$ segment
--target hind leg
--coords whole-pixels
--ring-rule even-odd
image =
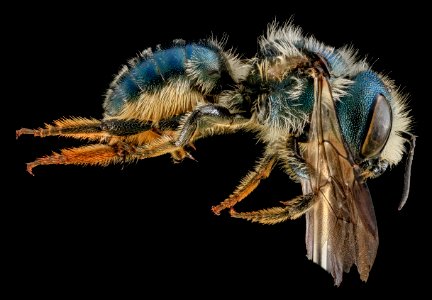
[[[228,131],[234,131],[236,126],[249,121],[238,114],[231,114],[227,108],[214,105],[207,105],[199,108],[188,117],[180,130],[177,130],[181,116],[177,116],[160,122],[159,126],[153,127],[151,123],[134,120],[111,119],[100,121],[92,119],[74,118],[56,121],[54,126],[48,125],[43,129],[30,130],[24,128],[16,132],[17,139],[21,134],[31,134],[42,137],[55,135],[86,139],[102,140],[109,143],[62,150],[61,153],[57,153],[37,159],[26,166],[30,174],[33,168],[40,165],[61,164],[92,165],[100,165],[104,166],[112,163],[132,161],[158,156],[169,153],[176,159],[180,160],[186,157],[193,158],[184,148],[188,146],[193,146],[192,142],[198,138],[202,138],[211,133],[211,128],[222,125]],[[145,132],[153,132],[157,137],[150,138],[149,141],[140,141],[140,137]]]
[[[32,171],[33,168],[40,165],[65,164],[86,165],[98,165],[105,166],[109,164],[119,162],[121,161],[121,157],[116,150],[112,146],[103,144],[98,144],[94,145],[84,146],[80,147],[60,150],[61,152],[39,158],[34,161],[27,164],[27,171],[32,175],[34,175]]]
[[[76,117],[66,119],[62,119],[54,121],[52,125],[47,123],[44,128],[33,129],[23,128],[16,130],[16,136],[17,140],[21,135],[32,135],[36,137],[60,136],[69,137],[80,139],[97,140],[103,137],[104,133],[101,127],[102,121],[95,119],[82,118]]]
[[[61,150],[61,152],[39,158],[32,162],[27,164],[27,171],[32,174],[32,169],[37,166],[41,165],[62,164],[91,165],[98,165],[105,166],[109,164],[134,160],[146,157],[151,152],[151,157],[167,153],[171,151],[174,158],[179,160],[188,156],[182,147],[176,147],[170,142],[173,137],[173,128],[177,128],[179,117],[164,120],[164,129],[155,128],[150,122],[144,122],[132,119],[133,120],[112,119],[102,120],[79,118],[71,118],[54,121],[52,125],[46,125],[45,128],[32,129],[24,128],[16,131],[17,138],[23,135],[32,135],[37,137],[60,136],[81,139],[96,140],[102,143],[86,146]],[[136,155],[135,148],[144,147],[145,154],[142,149]],[[161,148],[159,150],[152,148]],[[167,137],[161,138],[166,135]]]
[[[167,136],[162,136],[143,146],[136,146],[135,144],[119,141],[109,144],[96,144],[74,148],[64,149],[57,153],[39,158],[34,161],[27,164],[27,171],[33,175],[32,171],[34,167],[42,165],[51,165],[55,164],[72,165],[84,165],[82,166],[93,165],[106,166],[110,164],[129,162],[135,160],[153,157],[182,150],[180,147],[175,146],[171,137]]]
[[[21,135],[32,135],[36,137],[61,136],[74,138],[78,139],[99,140],[108,136],[127,136],[137,134],[141,132],[146,131],[152,128],[151,122],[144,122],[134,119],[126,120],[113,118],[113,119],[100,120],[77,117],[55,120],[52,125],[48,124],[43,128],[34,129],[22,128],[20,130],[16,130],[16,136],[17,140]]]

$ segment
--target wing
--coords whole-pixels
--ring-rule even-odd
[[[370,194],[367,185],[361,181],[359,171],[343,139],[328,81],[321,73],[314,76],[315,102],[310,125],[309,139],[302,151],[303,157],[312,170],[310,179],[302,181],[303,194],[312,193],[318,198],[312,209],[307,212],[306,217],[307,226],[306,234],[307,257],[332,274],[336,286],[342,282],[343,272],[348,272],[353,264],[355,264],[362,280],[366,281],[375,258],[378,245],[378,232],[374,210]]]

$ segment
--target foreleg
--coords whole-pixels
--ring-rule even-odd
[[[289,219],[295,219],[299,217],[308,211],[312,207],[315,202],[314,199],[315,199],[314,194],[305,194],[297,197],[289,201],[281,202],[286,207],[276,207],[249,212],[237,212],[231,207],[230,213],[232,217],[245,219],[254,222],[258,222],[264,224],[273,224],[285,221]]]

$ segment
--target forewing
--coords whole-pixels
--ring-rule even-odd
[[[328,81],[322,74],[317,74],[314,79],[315,83],[315,102],[310,125],[309,139],[302,151],[302,156],[311,169],[310,179],[302,181],[303,194],[313,193],[317,197],[313,208],[307,212],[306,217],[307,224],[306,235],[307,256],[332,274],[337,286],[342,282],[343,272],[348,272],[353,264],[357,266],[361,279],[366,281],[375,258],[378,245],[378,233],[374,210],[370,194],[366,184],[361,181],[359,171],[343,139]]]

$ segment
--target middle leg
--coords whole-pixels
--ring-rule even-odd
[[[218,216],[222,210],[233,207],[236,204],[241,201],[249,195],[252,191],[256,189],[259,184],[261,180],[267,178],[276,162],[276,157],[273,155],[265,155],[259,162],[256,166],[254,170],[249,172],[241,181],[240,185],[236,189],[229,197],[218,205],[212,207],[212,211]]]

